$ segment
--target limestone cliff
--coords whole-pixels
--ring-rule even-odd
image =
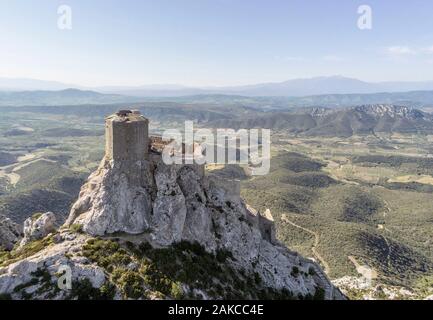
[[[274,237],[270,212],[266,217],[246,205],[238,195],[229,193],[222,182],[206,176],[197,167],[188,165],[166,165],[158,159],[131,163],[118,163],[104,159],[99,167],[83,187],[78,200],[73,207],[64,228],[49,240],[48,247],[30,256],[6,266],[0,269],[0,292],[14,295],[17,286],[24,285],[34,278],[34,273],[43,268],[54,276],[60,266],[66,264],[72,268],[72,275],[74,279],[88,278],[91,283],[100,287],[109,279],[100,265],[90,263],[87,258],[80,253],[88,240],[95,236],[106,238],[124,238],[138,245],[147,243],[156,248],[168,248],[182,241],[201,244],[208,253],[226,251],[234,258],[228,262],[233,269],[259,276],[263,287],[289,291],[293,297],[315,296],[318,290],[324,290],[324,297],[328,299],[341,298],[339,291],[335,290],[323,273],[318,265],[290,251],[276,241]],[[85,234],[75,234],[72,230],[83,230]],[[55,298],[65,298],[65,294],[61,293]],[[203,292],[203,297],[212,297]]]

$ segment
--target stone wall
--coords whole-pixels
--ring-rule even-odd
[[[125,115],[117,113],[106,118],[106,156],[108,160],[129,161],[140,161],[148,159],[149,138],[148,131],[148,120],[138,113],[129,113]]]

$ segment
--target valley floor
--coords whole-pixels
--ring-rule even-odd
[[[273,136],[273,152],[270,175],[242,180],[242,193],[247,202],[262,210],[270,209],[277,223],[279,239],[289,247],[318,261],[330,276],[349,297],[371,299],[424,298],[433,293],[433,229],[432,220],[433,204],[431,180],[433,176],[433,136],[386,135],[380,136],[354,136],[350,138],[298,137],[283,132]]]

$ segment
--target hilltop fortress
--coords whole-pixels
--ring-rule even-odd
[[[276,240],[273,218],[269,209],[263,214],[244,203],[239,194],[239,186],[217,177],[206,175],[204,165],[190,164],[174,164],[168,165],[163,162],[161,152],[166,143],[158,137],[150,137],[148,131],[149,121],[136,111],[124,110],[106,118],[106,154],[99,167],[90,177],[82,189],[78,200],[72,208],[66,226],[77,224],[82,225],[83,231],[93,236],[104,236],[114,234],[130,234],[155,246],[168,246],[181,241],[198,242],[211,252],[222,248],[231,251],[236,258],[235,264],[252,272],[254,270],[262,276],[267,286],[280,289],[284,288],[302,294],[313,294],[318,286],[324,288],[328,299],[339,297],[319,266],[312,262],[287,249]],[[293,275],[292,265],[306,274],[313,269],[316,276],[303,278],[299,283],[299,275]],[[183,145],[178,152],[183,152],[188,146]]]
[[[111,161],[122,162],[148,161],[155,163],[160,161],[163,150],[171,141],[163,141],[161,136],[149,136],[149,120],[143,116],[136,110],[120,110],[120,111],[106,118],[105,127],[106,146],[105,149],[105,159]],[[185,157],[186,148],[191,147],[193,150],[195,146],[187,146],[183,144],[175,148],[171,148],[171,152],[177,153],[176,155]],[[187,164],[203,176],[204,176],[205,165],[192,163],[194,164]]]
[[[150,228],[152,218],[158,220],[151,203],[158,198],[157,188],[160,171],[166,171],[169,176],[187,172],[194,176],[200,185],[213,185],[224,191],[224,196],[229,200],[240,201],[240,184],[238,180],[227,180],[213,176],[209,179],[205,174],[205,164],[179,164],[165,165],[162,160],[162,152],[164,148],[170,141],[163,141],[160,136],[149,136],[149,120],[135,110],[122,110],[106,118],[105,128],[106,132],[105,155],[100,167],[95,173],[90,176],[89,181],[83,188],[80,194],[80,198],[74,206],[66,224],[72,224],[80,215],[84,222],[85,230],[92,234],[101,235],[119,232],[125,232],[136,234],[144,232]],[[259,229],[264,237],[270,241],[275,240],[275,228],[271,214],[263,215],[254,210],[247,210],[245,218]],[[111,186],[107,185],[100,190],[105,195],[90,197],[89,191],[96,191],[96,181],[110,169],[111,173],[117,172],[115,180]],[[105,209],[96,213],[89,209],[93,209],[91,198],[105,203],[97,203]],[[187,147],[184,144],[174,151],[183,156]],[[105,196],[109,190],[114,193],[111,198]],[[110,225],[105,225],[109,216]],[[173,194],[179,194],[178,190],[173,190]],[[179,236],[174,238],[180,240]]]

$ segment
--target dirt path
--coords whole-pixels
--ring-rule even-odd
[[[293,222],[288,219],[287,215],[283,214],[281,218],[283,222],[285,222],[308,233],[314,236],[314,243],[311,249],[312,252],[315,257],[321,264],[324,268],[324,270],[326,274],[330,274],[331,270],[330,266],[329,265],[326,261],[320,254],[317,250],[316,248],[317,248],[320,242],[320,237],[318,233],[306,228],[299,225]]]
[[[28,154],[18,157],[18,163],[19,163],[35,159],[36,158],[36,154],[32,153],[31,153],[29,154]]]
[[[383,217],[386,217],[389,212],[390,214],[391,210],[389,204],[386,200],[383,199],[383,200],[385,204],[385,209],[383,213]]]
[[[2,167],[0,167],[0,177],[4,177],[9,180],[9,184],[11,184],[14,188],[20,179],[20,175],[16,173],[15,174],[13,167],[18,164],[16,162],[15,164]]]
[[[16,172],[21,169],[35,162],[42,160],[49,162],[56,163],[56,161],[39,157],[39,155],[35,153],[27,154],[23,156],[18,157],[17,162],[0,168],[0,177],[5,177],[10,180],[8,181],[14,188],[20,180],[20,175]]]
[[[370,281],[371,281],[377,278],[377,272],[372,268],[366,265],[362,265],[358,262],[354,256],[348,256],[348,259],[353,263],[355,267],[357,272]]]
[[[387,200],[383,199],[384,203],[384,206],[383,217],[386,218],[388,214],[392,212],[392,211]],[[387,229],[386,224],[380,224],[376,226],[379,228],[377,229],[383,230],[391,234],[392,232],[388,227]]]

